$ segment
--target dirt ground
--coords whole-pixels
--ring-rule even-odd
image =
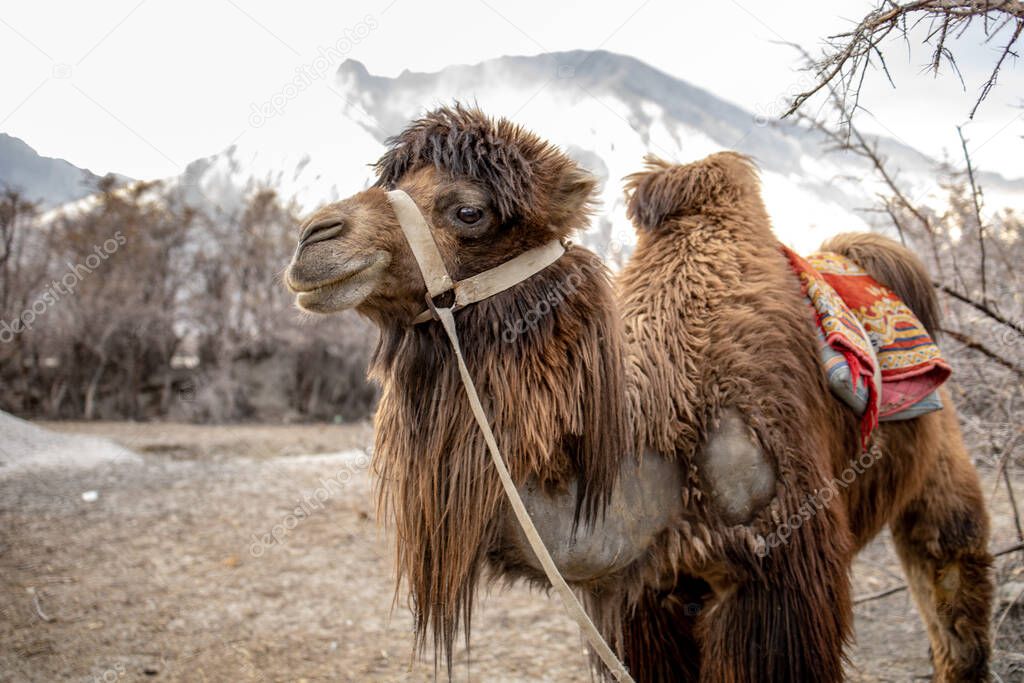
[[[0,681],[425,681],[435,676],[431,657],[411,658],[411,620],[401,595],[395,605],[390,543],[376,526],[365,452],[372,437],[369,426],[204,426],[114,423],[38,423],[57,432],[107,437],[143,456],[138,462],[103,463],[90,468],[40,468],[18,472],[0,481]],[[491,590],[477,605],[471,654],[462,647],[456,658],[455,679],[486,681],[589,681],[580,636],[554,597],[520,588]],[[906,592],[856,606],[856,642],[850,649],[850,681],[916,681],[930,678],[926,636]],[[860,556],[854,571],[855,595],[864,596],[903,583],[889,540],[883,535]],[[1024,681],[1023,610],[1009,610],[999,627],[997,669],[1002,681]],[[993,549],[1009,546],[1016,538],[1004,488],[993,487],[994,471],[983,471],[995,523]],[[999,561],[1004,596],[1024,587],[1024,571],[1017,556]]]

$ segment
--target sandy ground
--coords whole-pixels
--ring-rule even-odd
[[[60,423],[39,425],[68,435],[72,444],[106,437],[141,456],[108,461],[94,457],[87,468],[47,462],[3,473],[5,441],[0,442],[0,681],[423,681],[435,678],[431,657],[411,658],[411,619],[402,599],[393,606],[391,547],[375,524],[365,451],[372,437],[369,426],[201,426],[115,423]],[[486,681],[589,681],[580,638],[554,597],[518,588],[492,590],[478,603],[471,654],[459,649],[455,679]],[[856,642],[850,650],[850,681],[926,681],[930,674],[926,638],[906,592],[857,606]],[[861,555],[854,572],[855,595],[867,595],[903,582],[888,539],[882,536]],[[1003,681],[1024,681],[1023,609],[1014,608],[999,627],[997,670]],[[1004,490],[992,487],[993,472],[985,472],[995,523],[994,548],[1007,546],[1016,539]],[[999,562],[1005,593],[1024,587],[1024,571],[1018,558]]]

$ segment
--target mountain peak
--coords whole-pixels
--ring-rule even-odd
[[[66,160],[42,156],[22,139],[0,132],[0,183],[19,190],[28,199],[46,208],[87,196],[95,191],[99,176],[86,169],[78,168]]]
[[[371,77],[365,65],[361,62],[355,59],[347,58],[341,64],[338,68],[337,72],[339,76],[343,76],[347,75],[357,78],[366,78]]]

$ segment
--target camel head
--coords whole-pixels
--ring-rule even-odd
[[[322,314],[353,308],[380,324],[389,321],[405,324],[424,309],[425,284],[385,192],[392,189],[403,189],[415,202],[431,228],[436,243],[452,277],[462,279],[495,266],[527,250],[586,226],[597,181],[558,149],[528,131],[504,119],[490,119],[478,110],[456,105],[432,110],[389,141],[389,149],[376,164],[377,184],[342,201],[319,208],[302,224],[296,252],[286,274],[286,282],[301,309]]]

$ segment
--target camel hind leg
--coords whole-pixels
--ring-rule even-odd
[[[762,559],[758,573],[732,583],[726,581],[716,587],[716,595],[699,619],[697,632],[701,642],[702,660],[701,683],[774,683],[782,681],[813,681],[817,683],[838,683],[843,680],[843,650],[852,626],[849,567],[849,537],[826,508],[795,529],[787,544],[774,548]]]
[[[987,681],[991,647],[990,620],[993,586],[990,570],[993,559],[988,551],[989,523],[978,478],[961,438],[954,411],[949,408],[940,413],[922,418],[922,428],[941,429],[942,436],[937,455],[920,491],[898,513],[891,525],[895,546],[908,579],[908,584],[929,634],[936,682]],[[946,405],[951,405],[947,394]]]

